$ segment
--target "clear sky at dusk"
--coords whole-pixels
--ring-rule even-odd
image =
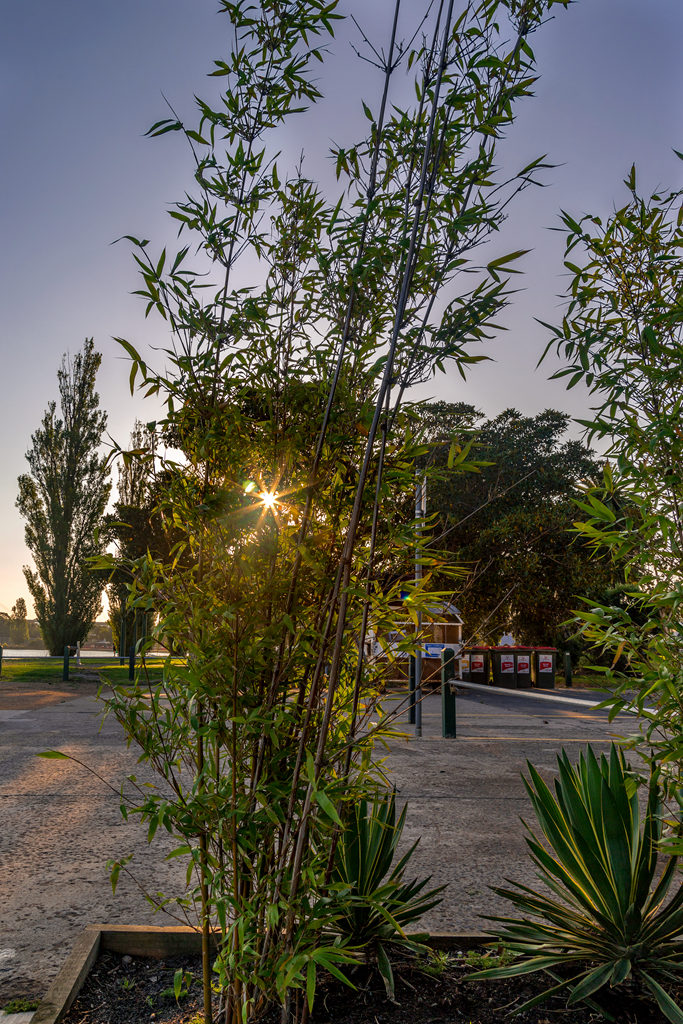
[[[3,242],[0,255],[0,610],[8,611],[18,596],[30,597],[20,567],[31,559],[23,541],[23,524],[15,507],[17,475],[25,470],[24,455],[49,399],[57,398],[56,373],[63,352],[80,348],[86,336],[93,336],[103,359],[98,387],[113,438],[125,443],[136,414],[152,420],[156,412],[128,394],[128,368],[111,336],[127,337],[144,351],[151,344],[165,344],[162,324],[144,320],[142,303],[129,293],[138,286],[127,243],[109,244],[126,232],[152,239],[155,251],[175,236],[164,210],[192,184],[189,157],[177,135],[149,141],[142,136],[151,123],[167,115],[162,92],[183,115],[191,115],[193,93],[205,94],[212,59],[226,54],[229,25],[212,0],[121,0],[107,4],[84,0],[35,0],[4,5],[0,57],[0,222]],[[478,365],[465,385],[456,372],[436,379],[420,395],[472,402],[491,416],[511,405],[530,415],[551,406],[584,416],[587,398],[547,379],[551,366],[534,369],[547,338],[533,317],[554,321],[561,315],[558,295],[563,289],[562,236],[547,229],[558,225],[558,209],[605,214],[626,198],[621,181],[635,160],[643,188],[680,185],[682,173],[671,147],[683,150],[681,115],[683,95],[683,4],[678,0],[579,0],[566,11],[561,10],[533,39],[540,75],[535,97],[524,102],[500,155],[510,170],[545,152],[557,167],[544,175],[549,187],[523,193],[488,258],[518,247],[535,250],[524,261],[519,294],[505,318],[507,329],[487,349],[496,362]],[[320,80],[326,104],[293,124],[281,145],[291,165],[303,150],[309,174],[325,173],[327,141],[352,142],[362,121],[361,92],[373,105],[379,88],[377,71],[359,65],[349,43],[358,33],[349,21],[340,28]],[[385,43],[388,0],[341,0],[339,11],[353,12],[373,39]],[[403,0],[406,14],[414,16],[424,0]]]

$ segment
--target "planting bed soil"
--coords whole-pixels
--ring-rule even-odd
[[[407,959],[400,954],[393,958],[396,987],[396,1002],[388,1000],[380,975],[358,967],[353,976],[356,992],[326,975],[320,976],[311,1024],[501,1024],[511,1010],[551,984],[547,976],[473,982],[467,980],[476,968],[467,961],[481,961],[476,952],[450,951],[445,969],[441,958],[422,962]],[[201,960],[199,956],[171,957],[160,960],[104,952],[95,963],[80,994],[61,1024],[194,1024],[202,1020]],[[567,1008],[565,1001],[556,997],[545,1004],[514,1016],[511,1024],[599,1024],[606,1019],[603,1014],[584,1008]],[[608,992],[603,1003],[618,1024],[668,1024],[653,1003],[639,1000],[636,993],[625,987],[618,997]],[[185,979],[187,991],[177,1003],[173,994],[173,976],[179,967],[193,976]],[[279,1009],[262,1018],[263,1024],[280,1024]]]

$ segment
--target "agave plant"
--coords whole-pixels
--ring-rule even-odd
[[[394,866],[394,860],[405,822],[406,806],[396,821],[395,793],[379,793],[371,805],[365,800],[357,801],[348,817],[337,846],[332,880],[338,893],[336,927],[349,944],[361,946],[375,956],[389,995],[393,999],[394,991],[393,975],[387,945],[398,943],[415,950],[422,949],[419,936],[407,937],[405,930],[441,901],[439,894],[446,886],[424,891],[430,879],[404,881],[405,868],[419,841],[415,842]]]
[[[555,993],[568,989],[568,1005],[588,1000],[605,985],[618,986],[632,979],[651,992],[665,1016],[674,1024],[683,1024],[683,1012],[663,987],[683,980],[683,891],[679,884],[672,898],[668,899],[676,873],[676,856],[667,857],[663,872],[658,876],[658,846],[662,831],[662,795],[657,772],[652,774],[642,828],[637,781],[629,773],[621,751],[612,745],[609,757],[597,758],[589,746],[576,767],[570,764],[565,750],[558,757],[559,773],[553,795],[532,765],[528,764],[530,781],[524,780],[547,847],[528,829],[527,843],[541,880],[559,901],[513,881],[514,890],[499,888],[493,890],[511,901],[523,918],[493,917],[496,939],[518,957],[512,965],[477,972],[475,978],[501,978],[545,970],[556,983],[519,1009],[527,1009]]]

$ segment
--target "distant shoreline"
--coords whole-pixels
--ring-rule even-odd
[[[50,658],[62,661],[62,655],[51,656],[46,648],[23,648],[17,649],[2,645],[2,650],[2,657],[10,659]],[[90,658],[119,659],[119,654],[113,652],[111,645],[106,649],[97,647],[87,648],[81,648],[81,657]],[[146,651],[147,656],[165,656],[168,652],[162,648]],[[129,657],[126,653],[125,660]]]

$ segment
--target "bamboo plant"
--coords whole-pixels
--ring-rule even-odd
[[[161,315],[170,332],[161,370],[153,368],[128,340],[120,339],[131,360],[131,386],[163,402],[164,414],[155,427],[163,487],[157,511],[175,540],[170,559],[143,556],[130,563],[130,606],[157,610],[157,631],[182,658],[169,658],[160,681],[141,671],[133,685],[117,686],[109,705],[160,777],[135,806],[152,836],[161,825],[179,839],[176,853],[188,859],[188,893],[176,904],[189,914],[196,906],[203,935],[205,1021],[213,1020],[212,987],[218,990],[218,1017],[227,1024],[254,1020],[271,1001],[279,1002],[284,1020],[307,1020],[319,968],[340,975],[358,952],[334,927],[339,913],[333,879],[336,847],[346,808],[377,789],[371,742],[384,721],[377,717],[377,668],[365,660],[365,632],[395,627],[396,606],[415,620],[428,601],[432,554],[422,547],[422,583],[406,587],[402,569],[414,543],[414,525],[401,500],[413,487],[415,461],[422,452],[400,407],[406,390],[451,362],[462,372],[483,357],[474,347],[489,334],[509,294],[507,276],[520,252],[478,263],[475,251],[499,226],[510,198],[535,180],[541,158],[504,181],[496,173],[495,148],[534,81],[529,37],[554,1],[441,0],[404,12],[395,0],[383,45],[360,44],[382,80],[377,103],[363,105],[368,128],[359,141],[332,149],[338,188],[331,195],[307,176],[305,164],[286,170],[276,148],[279,135],[305,107],[323,101],[315,79],[339,16],[338,3],[318,0],[221,0],[220,9],[233,28],[233,46],[212,68],[221,94],[212,102],[198,99],[198,122],[191,127],[172,115],[151,127],[152,137],[178,131],[193,151],[194,189],[170,209],[183,243],[177,252],[153,253],[149,241],[130,236],[142,281],[139,291],[148,313]],[[405,109],[396,104],[407,75],[417,99]],[[211,930],[217,930],[218,953],[212,976]]]

